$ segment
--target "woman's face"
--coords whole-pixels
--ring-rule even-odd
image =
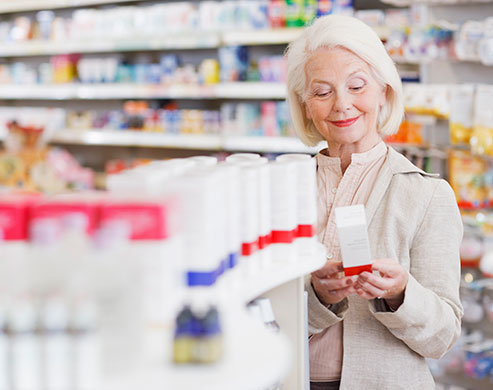
[[[381,107],[386,101],[385,88],[380,85],[374,77],[368,64],[350,51],[340,48],[320,48],[313,53],[306,63],[305,70],[307,84],[305,104],[306,115],[308,119],[312,120],[317,129],[330,145],[352,145],[361,152],[371,149],[380,139],[377,130],[377,118]]]

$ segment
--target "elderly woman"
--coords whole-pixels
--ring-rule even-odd
[[[309,302],[310,389],[384,390],[411,389],[421,390],[434,389],[435,385],[424,358],[439,358],[452,347],[460,332],[460,322],[463,311],[459,300],[460,266],[458,253],[462,234],[461,220],[453,192],[447,182],[418,168],[382,141],[382,135],[396,133],[403,115],[402,86],[398,73],[380,40],[373,30],[357,19],[340,16],[327,16],[319,19],[291,44],[287,50],[288,70],[288,98],[294,125],[301,139],[309,146],[325,140],[329,146],[316,155],[319,203],[319,238],[327,249],[327,263],[306,282]],[[374,273],[364,271],[358,277],[344,277],[339,243],[335,223],[335,208],[355,204],[365,204]]]

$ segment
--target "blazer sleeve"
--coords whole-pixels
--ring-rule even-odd
[[[412,242],[410,250],[410,273],[403,302],[396,312],[379,312],[374,304],[370,302],[370,311],[394,336],[401,340],[411,349],[424,357],[441,358],[452,346],[460,334],[463,311],[459,296],[460,276],[460,268],[459,247],[462,239],[463,229],[461,218],[452,189],[446,181],[439,180],[421,223]]]
[[[310,336],[318,333],[340,321],[342,321],[348,309],[348,301],[346,297],[337,307],[334,311],[329,309],[320,302],[315,292],[311,283],[311,277],[307,276],[305,279],[305,291],[307,291],[308,301],[308,332]]]

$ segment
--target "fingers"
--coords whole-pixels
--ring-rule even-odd
[[[355,284],[355,287],[371,286],[374,289],[367,289],[370,290],[377,289],[381,291],[386,291],[391,289],[394,287],[395,281],[390,278],[381,277],[377,275],[367,272],[362,272],[359,276]]]
[[[340,279],[334,278],[325,278],[319,279],[319,283],[326,289],[331,291],[336,290],[343,289],[354,284],[352,279],[349,277],[345,277]]]
[[[313,275],[319,278],[324,278],[332,276],[337,274],[338,273],[343,271],[343,267],[342,262],[338,261],[327,261],[323,267],[318,270],[313,272],[312,275]]]
[[[333,290],[329,291],[329,293],[333,301],[327,303],[337,303],[341,301],[348,296],[354,293],[355,291],[353,286],[348,287],[337,290]]]
[[[397,297],[401,297],[407,285],[408,278],[408,274],[402,265],[391,259],[376,259],[372,265],[372,269],[379,271],[380,275],[368,272],[364,272],[360,274],[354,286],[357,294],[366,299],[382,298],[393,299]]]
[[[344,278],[340,279],[336,278],[325,278],[321,279],[316,277],[312,275],[312,284],[314,289],[322,303],[327,304],[333,304],[339,302],[349,295],[355,292],[353,285],[354,284],[351,278]]]
[[[401,272],[402,266],[398,263],[391,259],[378,259],[373,262],[372,266],[372,270],[374,271],[378,271],[382,276],[395,277]]]
[[[366,282],[358,279],[354,286],[356,293],[362,297],[366,299],[384,298],[387,293],[387,289],[386,289],[381,286],[377,286],[368,281]]]

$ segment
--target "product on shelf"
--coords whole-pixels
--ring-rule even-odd
[[[263,102],[261,103],[224,103],[221,107],[221,118],[223,134],[228,136],[243,135],[249,135],[253,136],[257,135],[274,136],[294,136],[294,131],[289,125],[289,116],[286,102]]]
[[[424,115],[430,115],[445,119],[449,117],[450,109],[450,94],[448,85],[438,84],[434,84],[426,85],[414,83],[406,83],[403,88],[404,96],[404,104],[406,112]]]
[[[204,310],[194,310],[187,305],[177,314],[175,328],[173,350],[173,361],[177,364],[185,364],[196,363],[209,364],[217,362],[223,356],[223,347],[222,328],[217,308],[211,306]]]
[[[488,170],[488,166],[484,159],[471,155],[471,152],[464,151],[451,150],[449,156],[449,171],[448,178],[450,184],[454,190],[459,207],[474,209],[481,208],[489,205],[489,201],[484,183],[484,176]]]
[[[479,264],[480,259],[484,252],[482,240],[475,234],[471,234],[465,233],[463,239],[461,243],[460,252],[461,266],[471,268],[477,268]]]
[[[469,144],[469,143],[473,129],[474,109],[474,92],[475,90],[474,85],[466,85],[456,85],[451,88],[450,95],[450,111],[449,124],[451,145],[465,144]]]
[[[218,55],[219,60],[212,58],[204,58],[197,67],[191,64],[183,64],[179,56],[172,54],[162,55],[156,64],[146,57],[140,58],[132,63],[125,60],[120,56],[90,57],[77,54],[53,56],[49,62],[44,62],[36,66],[18,62],[11,65],[0,65],[0,83],[9,84],[41,84],[41,85],[74,83],[79,82],[83,84],[137,84],[160,85],[167,87],[184,84],[202,86],[214,85],[220,82],[254,81],[271,82],[284,82],[286,77],[286,62],[283,56],[263,56],[257,61],[249,59],[249,49],[245,46],[228,46],[219,48]]]
[[[34,126],[28,116],[22,118],[21,124],[15,120],[6,121],[8,132],[4,141],[5,149],[0,152],[0,186],[9,187],[31,191],[38,191],[54,193],[79,189],[89,189],[93,187],[94,175],[90,169],[82,168],[71,154],[62,149],[46,147],[46,140],[43,136],[44,128]],[[49,114],[44,119],[58,116],[63,118],[63,114],[58,111],[51,112],[47,110],[34,109],[39,116],[40,113]],[[10,111],[4,110],[3,115],[8,116]]]
[[[218,48],[218,53],[220,69],[220,79],[222,82],[247,81],[247,72],[249,63],[248,48],[245,46],[227,46]]]
[[[422,130],[423,126],[421,123],[415,122],[410,119],[405,119],[400,125],[398,132],[392,135],[385,137],[385,141],[389,143],[400,143],[412,145],[423,145],[424,141],[422,135]]]
[[[476,89],[474,105],[474,124],[472,134],[470,139],[471,149],[475,153],[481,155],[493,156],[493,114],[490,107],[493,96],[493,85],[478,85]]]
[[[78,76],[77,73],[78,63],[80,59],[80,55],[75,54],[65,55],[58,55],[51,58],[52,75],[51,80],[55,83],[70,83],[76,81]],[[40,70],[40,75],[42,75],[41,68]]]

